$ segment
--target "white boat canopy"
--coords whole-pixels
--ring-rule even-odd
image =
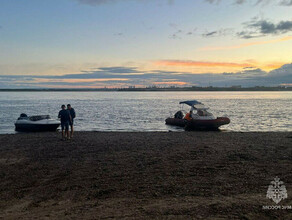
[[[190,106],[194,109],[199,110],[206,110],[210,108],[207,107],[202,103],[196,100],[192,100],[188,101],[183,101],[178,104],[186,104]]]
[[[206,110],[210,109],[203,104],[198,104],[191,107],[195,108],[193,109],[200,110]]]

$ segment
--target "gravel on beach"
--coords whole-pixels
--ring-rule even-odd
[[[63,141],[59,132],[47,133],[25,133],[0,135],[0,218],[7,219],[31,219],[35,218],[48,219],[98,219],[102,218],[131,219],[236,219],[292,219],[292,132],[286,132],[121,132],[76,132],[72,140]],[[277,204],[266,197],[268,187],[277,175],[284,182],[289,197]],[[266,208],[275,208],[271,210]]]

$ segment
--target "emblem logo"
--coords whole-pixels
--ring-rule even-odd
[[[288,196],[286,188],[283,181],[280,181],[280,180],[277,176],[271,183],[268,188],[266,197],[273,200],[277,205],[281,200],[282,200],[287,198]]]

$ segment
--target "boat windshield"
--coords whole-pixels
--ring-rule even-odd
[[[37,121],[46,119],[50,119],[51,117],[48,115],[40,115],[36,116],[31,116],[30,115],[29,120],[33,121]]]
[[[199,109],[197,112],[198,115],[201,116],[212,116],[214,115],[206,110]]]

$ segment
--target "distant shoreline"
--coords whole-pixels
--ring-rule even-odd
[[[183,91],[181,92],[188,91],[204,91],[208,92],[217,91],[292,91],[292,87],[263,87],[259,86],[253,87],[215,87],[209,86],[211,87],[175,87],[159,88],[155,87],[143,88],[119,88],[109,89],[105,88],[99,89],[46,89],[42,88],[38,89],[29,88],[25,89],[0,89],[0,92],[60,92],[114,92],[164,92]]]

